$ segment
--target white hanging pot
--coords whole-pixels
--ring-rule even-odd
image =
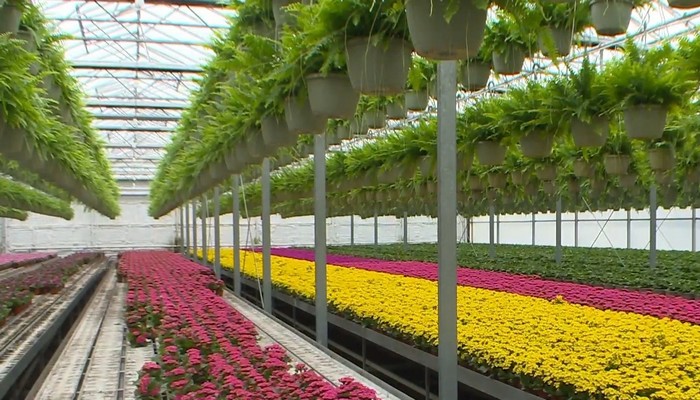
[[[8,3],[0,7],[0,34],[7,33],[16,33],[19,29],[22,16],[22,12],[20,8]]]
[[[274,26],[270,26],[264,21],[258,21],[253,25],[251,29],[253,34],[270,39],[274,40],[276,33]]]
[[[624,111],[624,123],[627,134],[631,139],[649,140],[660,139],[665,128],[668,111],[667,107],[659,105],[636,105],[627,107]]]
[[[486,88],[491,72],[491,65],[487,63],[468,61],[462,66],[461,75],[461,83],[464,88],[469,91],[476,91]]]
[[[549,181],[544,181],[542,184],[543,191],[548,195],[552,195],[556,194],[556,185],[554,181],[548,180]]]
[[[504,189],[506,185],[507,180],[505,174],[500,172],[489,172],[487,176],[489,187],[497,189]]]
[[[636,174],[625,174],[627,175],[623,175],[619,176],[620,187],[624,188],[625,189],[630,189],[636,186],[637,176]]]
[[[407,110],[416,111],[424,111],[427,107],[429,102],[429,98],[427,90],[416,91],[410,90],[405,93],[405,102]]]
[[[571,131],[574,142],[575,145],[580,148],[591,147],[599,147],[604,145],[609,135],[610,128],[608,119],[604,117],[593,117],[591,122],[584,122],[578,118],[574,118],[571,123]]]
[[[526,177],[527,179],[527,175],[525,172],[521,171],[512,171],[510,174],[512,183],[519,186],[523,185],[527,182]]]
[[[482,141],[477,143],[475,149],[477,158],[480,164],[487,166],[495,166],[502,165],[505,159],[506,153],[506,147],[495,141]]]
[[[291,4],[299,2],[301,0],[272,0],[272,7],[273,15],[276,25],[280,27],[289,24],[291,21],[291,17],[288,11],[282,8]]]
[[[555,165],[551,164],[545,164],[535,171],[537,178],[543,181],[552,181],[556,180],[557,174],[557,170]]]
[[[62,92],[60,87],[56,84],[54,78],[50,75],[46,75],[43,79],[42,83],[43,87],[47,93],[48,97],[58,102],[62,96]]]
[[[386,112],[383,108],[379,110],[369,110],[364,112],[362,118],[362,123],[371,129],[380,129],[386,127]]]
[[[346,56],[348,72],[353,88],[363,94],[374,95],[394,95],[403,92],[407,80],[411,59],[412,45],[405,40],[396,38],[389,39],[387,43],[374,43],[371,37],[349,39],[346,44]]]
[[[700,183],[700,166],[696,166],[688,171],[686,174],[686,181],[693,183]]]
[[[258,132],[249,132],[246,139],[246,149],[249,155],[256,165],[258,163],[267,155],[267,149],[263,140],[262,135]]]
[[[406,118],[407,113],[407,109],[404,101],[395,101],[386,105],[386,118],[393,120],[400,120]]]
[[[427,155],[420,158],[418,165],[420,172],[421,176],[426,177],[430,177],[434,176],[434,170],[435,162],[433,157]]]
[[[17,128],[7,125],[3,119],[0,119],[0,142],[2,145],[0,148],[0,154],[13,159],[22,153],[26,151],[26,132],[21,128]]]
[[[538,45],[540,50],[545,57],[556,56],[565,56],[569,55],[571,49],[572,31],[570,28],[547,27],[538,37]],[[552,50],[554,50],[556,54],[551,54],[550,49],[549,39],[551,39]]]
[[[327,122],[327,118],[317,116],[312,113],[308,98],[304,98],[296,96],[287,98],[284,105],[285,111],[285,118],[289,132],[293,134],[322,134],[325,130]]]
[[[338,125],[336,129],[336,136],[340,141],[350,139],[351,137],[350,129],[349,125]]]
[[[524,189],[524,193],[525,192],[527,196],[532,197],[537,195],[539,191],[539,189],[538,185],[534,182],[529,182],[525,185]]]
[[[225,165],[229,172],[234,173],[239,173],[244,165],[236,155],[236,149],[229,151],[225,154],[224,161]]]
[[[670,170],[665,172],[658,172],[654,174],[655,181],[659,186],[664,187],[670,186],[673,182],[673,176]]]
[[[594,166],[588,161],[580,159],[576,159],[578,160],[574,160],[573,167],[573,171],[575,176],[579,178],[589,178],[594,176],[595,170]]]
[[[525,51],[519,47],[513,46],[509,46],[504,53],[493,53],[493,68],[495,73],[503,75],[516,75],[521,72],[525,58]]]
[[[567,182],[568,189],[570,193],[575,194],[576,194],[580,192],[580,183],[575,179],[569,179]]]
[[[456,156],[457,156],[457,172],[466,172],[470,171],[473,164],[474,156],[472,150],[467,152],[458,152]]]
[[[598,195],[604,191],[606,187],[606,183],[603,179],[595,178],[597,179],[592,179],[590,182],[590,186],[592,194],[597,195]]]
[[[554,139],[554,135],[544,131],[533,131],[522,135],[519,141],[521,150],[525,157],[536,158],[544,158],[551,155]]]
[[[346,119],[352,118],[355,114],[360,94],[353,89],[349,78],[346,73],[331,73],[324,76],[323,74],[311,74],[306,77],[310,107],[313,114],[317,116],[329,118]]]
[[[267,147],[284,147],[296,144],[298,137],[298,133],[293,133],[289,131],[284,117],[268,115],[261,119],[261,129],[264,142]]]
[[[622,34],[627,31],[631,19],[631,15],[633,8],[633,2],[624,0],[593,0],[590,4],[591,19],[595,29],[598,34],[604,36],[613,36]]]
[[[363,136],[367,134],[369,128],[363,123],[362,118],[353,118],[350,123],[350,132],[352,136]]]
[[[405,5],[407,21],[411,39],[417,53],[424,57],[435,60],[458,60],[472,57],[477,54],[483,40],[487,11],[478,7],[470,0],[458,2],[457,8],[448,23],[445,17],[449,2],[448,0],[407,0]]]
[[[668,171],[673,169],[675,165],[675,151],[671,148],[666,147],[664,148],[656,148],[648,150],[648,157],[652,171]]]
[[[606,154],[603,159],[604,163],[604,167],[607,174],[616,176],[625,175],[628,173],[628,170],[631,163],[631,157],[628,155],[624,155]]]

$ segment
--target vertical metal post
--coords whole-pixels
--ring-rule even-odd
[[[496,256],[495,241],[495,208],[493,204],[489,204],[489,257],[494,260]]]
[[[536,242],[536,215],[534,211],[533,211],[532,215],[531,228],[531,242],[532,246],[535,246]]]
[[[629,249],[631,248],[631,210],[628,209],[626,212],[626,248]]]
[[[500,244],[500,214],[497,214],[496,217],[496,243],[499,244]]]
[[[219,186],[214,189],[213,207],[214,207],[213,213],[214,211],[214,271],[217,277],[217,278],[221,279],[221,256],[220,247],[221,243],[220,236],[220,197]]]
[[[208,202],[206,196],[202,196],[201,205],[201,210],[202,242],[202,250],[203,254],[202,261],[205,266],[209,266],[208,257],[208,249],[207,220],[207,216]]]
[[[404,211],[403,218],[403,242],[405,247],[407,248],[408,244],[408,215],[407,211]]]
[[[183,207],[185,212],[185,250],[184,255],[187,256],[191,250],[190,245],[191,247],[190,238],[190,230],[189,209],[189,205],[184,203]]]
[[[184,245],[185,228],[184,225],[184,208],[186,207],[180,206],[178,210],[179,218],[179,239],[180,247],[179,252],[183,254],[185,250]]]
[[[270,163],[269,158],[265,157],[262,163],[261,190],[262,190],[262,238],[263,260],[263,293],[264,311],[272,315],[272,293],[271,270],[271,252],[270,201]]]
[[[350,242],[351,246],[354,246],[354,214],[352,215],[350,215]]]
[[[657,190],[656,186],[653,182],[650,187],[649,201],[650,205],[650,241],[649,264],[651,268],[655,268],[657,263]]]
[[[562,202],[561,197],[558,197],[556,201],[556,238],[555,259],[556,263],[560,264],[562,260]]]
[[[7,225],[6,218],[0,218],[0,253],[3,253],[8,252],[7,243],[6,245],[7,239]]]
[[[375,208],[374,217],[374,244],[375,246],[378,245],[378,212]]]
[[[239,175],[233,175],[232,194],[232,209],[233,242],[233,252],[234,274],[234,291],[235,295],[240,296],[241,294],[241,275],[240,252],[240,217],[239,194]]]
[[[193,243],[193,255],[194,259],[197,259],[198,244],[197,243],[197,220],[196,205],[197,201],[193,199],[192,204],[192,221]]]
[[[326,260],[327,256],[326,231],[326,164],[325,154],[326,148],[324,135],[315,135],[314,150],[314,227],[315,233],[314,237],[315,251],[315,303],[316,325],[316,340],[321,346],[328,347],[327,301],[327,281]]]
[[[444,399],[458,399],[457,365],[458,361],[457,334],[457,293],[456,226],[457,204],[456,153],[456,84],[457,61],[440,61],[438,65],[438,136],[437,140],[438,154],[438,319],[438,364],[440,397]]]
[[[697,224],[696,211],[695,207],[693,207],[691,213],[691,227],[692,231],[691,236],[691,250],[694,252],[698,251],[697,250]]]
[[[575,210],[574,215],[574,246],[578,248],[579,238],[579,219],[578,210]]]
[[[471,234],[472,234],[471,230],[471,226],[472,222],[471,217],[467,217],[466,226],[466,242],[468,243],[472,243],[472,241]]]

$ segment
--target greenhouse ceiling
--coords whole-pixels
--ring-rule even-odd
[[[227,29],[227,17],[234,13],[217,2],[209,0],[153,1],[70,1],[38,0],[47,17],[55,21],[59,32],[65,35],[66,58],[74,65],[74,74],[82,84],[88,97],[87,105],[95,117],[95,124],[105,141],[116,178],[121,181],[150,181],[182,111],[187,105],[190,92],[197,86],[196,79],[211,53],[207,46],[215,32]],[[679,11],[669,8],[665,0],[634,11],[628,33],[636,36],[636,40],[651,45],[667,39],[696,33],[700,24],[700,10]],[[598,51],[593,55],[603,62],[625,38],[599,38],[591,28],[582,35],[581,42],[590,46],[578,48],[573,58],[593,48],[613,50]],[[543,73],[559,73],[558,68],[544,59],[525,64],[524,76]],[[522,77],[493,81],[490,90],[523,81]]]

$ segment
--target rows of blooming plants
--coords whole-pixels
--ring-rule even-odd
[[[7,317],[17,315],[28,308],[32,302],[33,296],[38,295],[59,293],[69,278],[76,273],[79,269],[102,255],[101,253],[76,253],[62,258],[57,258],[29,271],[23,271],[0,280],[0,326],[4,325]]]
[[[43,253],[37,252],[35,253],[8,253],[0,254],[0,270],[18,267],[47,260],[56,257],[56,253]]]
[[[143,365],[138,378],[136,396],[143,400],[156,400],[165,395],[172,399],[186,400],[195,399],[241,399],[326,400],[340,399],[373,400],[378,398],[373,391],[349,379],[341,379],[338,386],[331,384],[302,364],[290,368],[290,359],[279,345],[260,347],[257,342],[257,333],[254,325],[231,307],[219,294],[224,282],[215,278],[209,270],[172,253],[162,252],[127,252],[121,257],[118,270],[128,284],[126,316],[130,339],[133,345],[144,346],[155,342],[158,351],[154,360]]]
[[[539,278],[465,269],[459,274],[458,297],[458,333],[460,364],[548,399],[700,399],[700,330],[697,300],[661,295],[547,281]],[[435,351],[438,337],[437,312],[437,285],[434,266],[427,263],[404,263],[330,256],[328,260],[328,302],[332,311],[427,351]],[[275,287],[309,301],[315,297],[314,267],[309,250],[276,249],[272,259],[272,279]],[[258,253],[243,251],[241,258],[242,274],[259,280],[262,276],[262,256]],[[222,266],[232,268],[232,251],[223,249]]]

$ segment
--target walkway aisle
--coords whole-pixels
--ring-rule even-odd
[[[261,345],[265,345],[273,341],[285,348],[293,361],[299,361],[307,365],[332,383],[337,384],[342,377],[350,377],[375,391],[382,400],[402,400],[408,397],[399,397],[382,388],[359,373],[324,352],[280,323],[269,317],[254,307],[225,290],[224,298],[239,312],[249,320],[254,323],[261,337]]]

